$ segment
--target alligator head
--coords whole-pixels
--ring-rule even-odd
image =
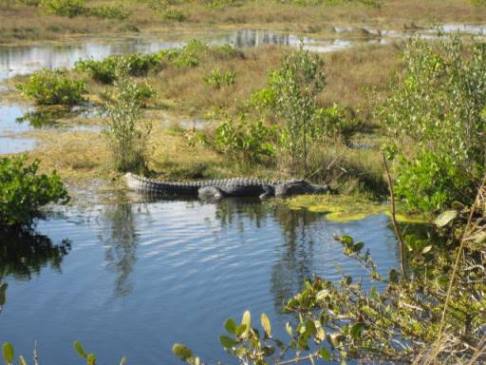
[[[312,184],[304,180],[292,180],[276,185],[275,188],[275,197],[282,197],[294,195],[305,194],[316,194],[329,192],[329,188],[325,185],[318,185]]]

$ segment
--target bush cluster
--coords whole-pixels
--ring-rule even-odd
[[[486,139],[484,135],[486,128],[486,119],[483,114],[486,102],[486,44],[471,45],[458,38],[452,37],[432,44],[416,39],[411,42],[405,54],[406,69],[399,84],[380,112],[382,119],[388,128],[391,138],[403,142],[396,145],[400,162],[397,166],[397,192],[406,202],[409,208],[423,210],[439,210],[449,205],[456,199],[468,204],[474,195],[474,189],[468,189],[480,181],[486,170]]]
[[[44,69],[33,74],[23,83],[17,86],[22,94],[33,99],[38,105],[74,105],[84,100],[82,96],[86,91],[85,81],[73,79],[67,76],[66,72],[59,70],[52,71]]]
[[[64,203],[68,201],[68,196],[59,176],[54,172],[51,174],[38,174],[39,164],[38,160],[28,165],[23,157],[2,157],[0,161],[0,197],[0,227],[25,227],[30,226],[34,219],[41,215],[40,207],[50,203]]]

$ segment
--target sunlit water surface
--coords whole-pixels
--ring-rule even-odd
[[[120,355],[126,355],[131,363],[166,364],[177,362],[170,350],[174,342],[185,342],[199,355],[213,363],[218,359],[228,359],[218,343],[224,320],[231,316],[239,318],[246,308],[256,314],[266,312],[272,320],[275,332],[285,338],[282,329],[289,317],[281,313],[282,304],[300,288],[304,280],[315,274],[331,280],[339,280],[343,274],[351,275],[369,285],[366,273],[357,262],[343,255],[341,246],[332,237],[336,234],[349,234],[364,241],[383,273],[397,266],[397,247],[386,216],[374,216],[360,221],[343,224],[329,222],[321,215],[295,211],[258,202],[227,200],[217,205],[183,201],[162,201],[150,203],[127,203],[100,205],[87,209],[72,207],[53,215],[39,223],[38,232],[46,236],[35,238],[39,252],[30,251],[29,237],[12,243],[16,248],[2,258],[2,271],[8,284],[6,304],[0,316],[0,342],[8,340],[15,343],[20,353],[31,354],[34,341],[38,340],[42,363],[59,364],[75,363],[76,357],[72,349],[72,341],[79,338],[90,351],[97,352],[100,364],[115,364]]]

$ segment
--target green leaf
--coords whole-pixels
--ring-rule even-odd
[[[356,243],[353,247],[353,251],[355,252],[359,252],[363,249],[364,245],[364,243],[363,242],[360,242]]]
[[[293,330],[291,324],[288,322],[287,321],[285,325],[286,331],[290,337],[293,337]]]
[[[431,251],[433,247],[432,245],[429,245],[425,247],[422,250],[422,254],[425,254]]]
[[[357,323],[353,325],[351,329],[351,335],[353,338],[354,339],[359,339],[361,336],[365,328],[365,325],[362,323]]]
[[[176,343],[177,344],[174,344],[172,348],[172,352],[179,358],[184,361],[185,361],[191,357],[192,357],[192,351],[187,347],[185,345]]]
[[[242,317],[241,324],[247,325],[246,326],[247,330],[251,328],[251,315],[250,311],[246,310],[243,315]]]
[[[261,316],[261,324],[267,336],[270,337],[272,336],[272,332],[271,323],[268,317],[265,313],[262,313]]]
[[[390,283],[397,284],[399,282],[400,276],[398,272],[394,269],[392,269],[389,273],[389,279]]]
[[[233,319],[232,318],[228,318],[230,319],[227,319],[224,326],[228,333],[229,332],[231,334],[236,334],[237,329],[237,325]]]
[[[352,237],[348,235],[345,235],[338,237],[338,240],[342,243],[346,245],[350,245],[353,244],[354,241]]]
[[[2,347],[2,352],[3,358],[6,364],[12,364],[14,359],[14,348],[12,344],[8,342],[5,342]]]
[[[23,356],[19,356],[19,365],[27,365],[27,363],[24,357]]]
[[[442,213],[434,220],[434,224],[438,227],[440,228],[444,227],[453,221],[458,215],[458,211],[454,210],[447,210]]]
[[[226,349],[229,349],[239,344],[239,342],[227,336],[220,336],[220,342],[222,346]]]
[[[316,294],[316,300],[318,301],[322,301],[329,297],[330,295],[330,291],[326,289],[324,289],[320,291]]]
[[[127,363],[127,359],[126,357],[122,357],[120,361],[119,365],[126,365]]]
[[[243,335],[247,330],[247,326],[243,324],[239,326],[238,326],[236,330],[236,334],[238,337]]]
[[[325,348],[321,348],[319,351],[319,356],[325,361],[331,361],[331,355],[329,350]]]
[[[96,363],[96,357],[93,353],[89,353],[87,356],[86,361],[87,361],[87,365],[95,365]]]
[[[242,332],[242,336],[248,336],[251,330],[251,315],[250,311],[246,310],[243,315],[242,317],[241,324],[245,326],[245,329],[243,333]]]
[[[80,341],[79,340],[75,340],[77,341],[74,341],[73,346],[75,350],[79,355],[81,357],[84,359],[87,359],[87,354],[84,349]]]

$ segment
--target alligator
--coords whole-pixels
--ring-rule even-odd
[[[127,185],[130,190],[154,196],[173,196],[198,197],[203,200],[217,200],[227,197],[258,197],[261,199],[272,197],[284,197],[303,194],[316,194],[329,192],[329,188],[325,185],[316,185],[303,180],[290,180],[282,182],[271,182],[258,179],[244,178],[234,178],[215,180],[206,180],[187,182],[172,182],[160,181],[128,173],[124,177]]]

